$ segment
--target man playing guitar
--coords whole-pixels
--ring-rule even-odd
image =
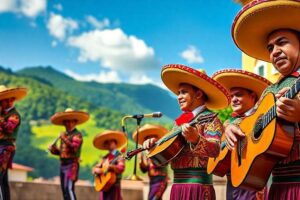
[[[300,0],[275,0],[273,1],[259,0],[250,3],[243,8],[238,14],[235,19],[232,28],[232,34],[234,42],[242,51],[250,56],[263,61],[271,62],[281,75],[278,81],[266,89],[262,97],[270,92],[276,95],[277,99],[276,104],[276,111],[277,117],[290,122],[295,123],[294,128],[294,139],[292,148],[288,156],[277,164],[272,172],[273,174],[272,183],[269,194],[269,199],[287,199],[294,200],[299,199],[300,189],[300,136],[299,132],[300,112],[300,103],[299,92],[294,99],[287,98],[283,95],[295,82],[300,77],[298,72],[300,65],[300,28],[299,24],[300,18]],[[243,133],[237,126],[231,125],[226,128],[227,140],[230,147],[237,141],[236,135],[243,137]]]
[[[250,72],[242,70],[236,69],[225,69],[216,72],[212,77],[212,78],[220,83],[230,92],[231,102],[231,107],[233,111],[232,115],[229,119],[225,121],[224,125],[225,129],[229,125],[235,125],[239,123],[240,119],[251,114],[252,111],[255,104],[260,97],[265,88],[271,84],[271,82],[264,78],[260,76]],[[263,193],[252,190],[248,190],[238,187],[236,188],[232,186],[230,178],[230,172],[227,175],[227,185],[226,200],[238,200],[259,199],[263,199]],[[231,138],[235,141],[237,138],[230,132],[225,132],[226,139],[225,143],[227,148],[232,151],[232,146],[227,143],[226,141],[232,141],[226,138]]]
[[[101,150],[108,150],[109,152],[102,158],[98,164],[94,166],[93,170],[93,174],[100,176],[107,173],[104,169],[104,165],[108,165],[108,171],[116,174],[116,181],[105,191],[100,191],[100,200],[122,200],[121,191],[121,187],[120,185],[122,173],[124,172],[125,168],[125,164],[124,159],[118,159],[121,154],[121,152],[117,149],[125,145],[127,140],[125,135],[123,132],[117,131],[107,130],[100,134],[95,137],[93,143],[95,147]]]
[[[207,162],[209,157],[216,157],[219,153],[220,145],[219,141],[223,131],[223,127],[219,119],[216,117],[210,122],[202,124],[198,124],[194,127],[187,124],[198,116],[213,113],[208,109],[218,109],[225,108],[229,103],[229,95],[224,87],[202,72],[183,65],[175,64],[170,64],[162,68],[161,76],[164,83],[172,92],[176,94],[180,108],[184,113],[176,119],[174,129],[182,127],[182,136],[186,142],[182,150],[175,158],[171,160],[171,167],[174,172],[174,183],[172,187],[170,199],[175,200],[183,200],[187,199],[191,200],[206,199],[210,200],[215,198],[215,192],[212,183],[212,175],[208,175],[206,171]],[[153,146],[156,140],[153,138],[145,141],[143,146],[148,149]]]

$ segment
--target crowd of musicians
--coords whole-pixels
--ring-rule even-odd
[[[281,76],[275,84],[262,77],[248,71],[237,69],[226,69],[215,72],[211,77],[207,75],[204,70],[197,70],[190,67],[178,64],[170,64],[163,67],[161,71],[161,78],[166,87],[177,96],[179,107],[183,113],[175,120],[173,129],[169,130],[159,125],[147,124],[141,127],[138,132],[133,133],[132,139],[147,151],[138,154],[140,170],[148,173],[150,184],[148,199],[161,199],[167,187],[169,181],[167,169],[168,163],[171,167],[173,174],[171,193],[168,199],[177,200],[189,200],[216,199],[212,176],[207,170],[209,161],[215,161],[224,149],[231,152],[231,162],[225,164],[227,181],[226,199],[286,199],[295,200],[300,199],[300,82],[299,78],[300,58],[300,0],[255,0],[244,6],[235,18],[232,27],[232,33],[233,41],[241,51],[254,58],[272,63]],[[61,189],[65,200],[77,199],[73,188],[78,177],[81,147],[83,142],[83,136],[76,126],[85,123],[89,118],[89,113],[68,108],[63,112],[55,113],[51,118],[51,122],[55,125],[64,126],[65,130],[49,148],[52,154],[59,156],[60,164]],[[125,162],[123,158],[128,138],[124,132],[113,130],[107,130],[94,137],[93,145],[100,150],[109,151],[91,171],[94,175],[100,191],[100,199],[113,200],[122,200],[121,185],[121,178],[125,168]],[[16,148],[16,140],[21,121],[21,116],[13,104],[27,95],[27,89],[22,87],[10,87],[0,86],[0,199],[10,199],[8,179],[8,170],[11,166]],[[243,153],[249,144],[245,138],[254,143],[264,142],[267,149],[261,151],[253,161],[258,163],[258,167],[253,165],[239,184],[235,183],[238,176],[234,167],[236,162],[238,167],[244,165],[246,158]],[[147,154],[161,144],[162,139],[169,140],[174,132],[179,130],[178,137],[184,145],[178,146],[172,159],[164,160],[163,164],[159,163],[160,156],[152,157]],[[262,113],[267,117],[256,118],[262,122],[252,126],[244,121],[255,115],[265,102],[270,102],[270,112],[274,111],[275,118],[268,113]],[[229,107],[233,110],[232,115],[222,124],[214,112]],[[275,135],[273,141],[279,141],[275,147],[269,147],[266,138],[271,137],[269,125],[276,120],[274,131]],[[247,130],[253,130],[254,134],[249,136]],[[256,149],[247,149],[248,152],[260,151]],[[287,125],[279,126],[276,121]],[[108,183],[102,186],[107,177]]]

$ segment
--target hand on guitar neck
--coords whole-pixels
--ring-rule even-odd
[[[299,116],[300,110],[300,94],[298,93],[295,98],[291,99],[287,98],[283,96],[289,89],[288,87],[282,89],[275,95],[278,100],[276,102],[276,113],[278,117],[290,122],[292,122],[299,123],[300,121],[300,114]]]

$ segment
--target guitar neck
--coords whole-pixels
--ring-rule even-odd
[[[209,114],[201,116],[201,115],[195,118],[195,119],[188,123],[191,126],[193,126],[197,124],[206,123],[211,121],[218,115],[215,113],[211,114]],[[162,138],[156,142],[156,145],[159,145],[171,139],[172,138],[177,136],[182,133],[182,128],[181,125],[178,129],[171,134],[167,136]]]
[[[276,105],[275,105],[271,107],[266,114],[263,115],[262,118],[263,127],[265,127],[277,116],[276,113]],[[298,78],[295,83],[284,95],[285,98],[291,99],[295,97],[300,90],[300,78]]]

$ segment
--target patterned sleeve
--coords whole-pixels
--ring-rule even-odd
[[[19,125],[20,123],[20,116],[18,114],[14,113],[9,116],[7,120],[2,123],[1,122],[1,127],[4,132],[7,133],[12,134]]]
[[[199,131],[199,142],[195,145],[191,145],[191,150],[195,153],[199,154],[203,156],[211,157],[215,157],[219,155],[220,147],[220,138],[224,131],[223,125],[222,124],[218,117],[216,117],[213,121],[213,122],[203,125],[201,125],[197,126],[197,127]]]
[[[83,141],[82,135],[81,134],[77,134],[73,136],[71,141],[67,140],[68,139],[63,139],[63,142],[67,144],[70,148],[71,147],[74,152],[77,152],[81,145]]]
[[[111,167],[115,173],[120,174],[124,172],[125,168],[125,163],[124,159],[119,159],[117,163],[118,164],[112,165],[111,166]]]

